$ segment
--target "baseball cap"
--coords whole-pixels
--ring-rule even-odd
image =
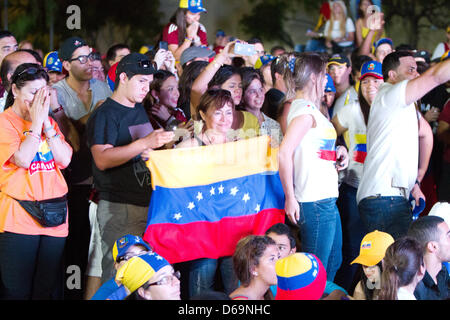
[[[213,51],[206,47],[194,46],[193,46],[184,50],[180,58],[180,64],[183,65],[188,62],[196,58],[202,58],[206,57],[211,58],[217,54]]]
[[[335,88],[333,80],[329,74],[328,73],[326,74],[327,80],[326,86],[325,88],[325,92],[336,92],[336,88]]]
[[[144,246],[147,250],[151,250],[150,246],[140,237],[133,235],[128,234],[128,235],[123,236],[117,240],[115,242],[113,246],[112,253],[114,261],[117,261],[117,259],[125,255],[129,248],[134,245],[140,245]]]
[[[131,293],[132,293],[152,278],[154,274],[164,267],[170,264],[166,259],[154,252],[151,252],[130,258],[124,265],[120,267],[116,274],[115,280],[123,284]]]
[[[376,230],[372,232],[367,234],[366,234],[362,240],[360,248],[360,253],[358,257],[349,264],[357,263],[361,264],[365,266],[374,266],[380,262],[384,257],[387,249],[394,241],[393,237],[390,234]]]
[[[47,70],[49,72],[55,71],[56,72],[62,72],[62,64],[58,56],[58,52],[56,51],[52,51],[48,53],[47,53],[43,60],[43,65]]]
[[[360,80],[362,80],[366,77],[368,76],[372,76],[379,79],[383,79],[382,70],[382,65],[380,62],[371,60],[364,63],[361,68],[361,73]]]
[[[326,284],[327,278],[326,270],[320,260],[315,255],[308,253],[295,253],[277,261],[275,266],[277,277],[277,293],[275,299],[278,300],[316,300],[320,299],[324,292]]]
[[[345,55],[341,54],[335,54],[331,56],[331,57],[328,61],[327,67],[328,67],[332,64],[343,65],[350,66],[350,62],[348,58]]]
[[[446,224],[450,226],[450,203],[446,202],[436,202],[431,209],[428,214],[430,216],[436,216],[441,218],[445,220]]]
[[[393,49],[393,41],[389,38],[382,38],[377,41],[373,43],[373,48],[372,53],[375,53],[376,49],[381,45],[386,43],[390,45]]]
[[[153,46],[149,45],[142,45],[140,49],[139,48],[139,53],[144,54],[153,49]]]
[[[202,0],[180,0],[179,7],[188,9],[190,12],[195,13],[202,12],[206,12],[207,10],[203,7]]]
[[[146,55],[134,52],[127,55],[120,60],[116,68],[116,76],[124,72],[128,75],[148,75],[153,74],[157,71],[154,67],[153,64]]]
[[[219,29],[218,31],[217,29],[216,36],[217,37],[225,37],[226,35],[226,34],[223,30]]]
[[[67,39],[66,39],[61,45],[58,52],[60,60],[63,61],[67,61],[71,59],[72,57],[73,52],[77,49],[84,46],[87,46],[87,44],[82,38],[76,37],[71,37]]]
[[[272,55],[268,54],[261,56],[257,59],[257,60],[255,64],[255,69],[259,69],[263,66],[264,66],[274,60],[276,57]]]
[[[414,58],[422,58],[424,59],[426,63],[430,63],[431,54],[427,51],[425,50],[418,50],[413,53]]]

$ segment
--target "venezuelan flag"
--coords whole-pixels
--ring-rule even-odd
[[[159,254],[164,256],[171,264],[201,258],[216,258],[233,255],[237,243],[241,238],[251,234],[261,235],[273,224],[285,221],[284,202],[284,195],[278,172],[277,154],[279,149],[271,148],[268,135],[230,143],[182,149],[165,150],[152,152],[147,164],[151,172],[153,191],[149,207],[147,226],[143,239],[150,243]]]
[[[332,161],[336,161],[336,149],[335,144],[337,136],[336,132],[334,128],[327,128],[322,130],[322,139],[320,140],[320,144],[318,154],[319,158],[325,160]]]
[[[367,149],[366,145],[367,141],[366,134],[355,134],[354,137],[355,145],[353,155],[353,160],[356,162],[363,164],[367,155]]]

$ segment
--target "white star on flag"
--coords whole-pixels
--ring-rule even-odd
[[[182,216],[181,213],[177,213],[175,214],[174,214],[173,218],[177,220],[181,219]]]
[[[260,210],[260,204],[257,204],[254,210],[256,211],[254,212],[259,212]]]
[[[213,195],[215,195],[215,188],[213,187],[211,187],[210,192],[211,197]]]
[[[245,203],[246,202],[249,200],[250,200],[249,194],[247,193],[245,193],[242,199]]]
[[[187,208],[191,210],[194,208],[195,208],[195,206],[193,202],[189,202],[189,204]]]
[[[236,195],[238,191],[239,191],[237,187],[233,187],[230,191],[230,194],[234,196]]]
[[[199,201],[203,199],[203,196],[201,192],[198,192],[197,196],[196,197],[198,201]]]
[[[163,260],[163,258],[159,255],[157,255],[156,258],[158,260]]]
[[[219,189],[218,187],[219,193],[219,194],[223,194],[224,189],[223,185],[220,185]]]

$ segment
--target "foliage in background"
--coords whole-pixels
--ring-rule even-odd
[[[154,44],[163,27],[160,20],[162,15],[159,11],[159,0],[133,2],[121,0],[30,0],[8,0],[8,29],[14,33],[18,41],[29,40],[37,47],[46,51],[49,47],[49,31],[53,20],[54,36],[54,47],[58,47],[61,41],[70,36],[77,35],[83,37],[90,43],[95,44],[102,30],[109,25],[113,25],[115,32],[120,33],[119,39],[126,39],[126,43],[136,50],[144,43]],[[81,30],[69,30],[66,25],[67,18],[71,15],[66,13],[67,7],[71,5],[78,5],[81,10]],[[0,2],[2,25],[3,29],[4,10],[3,1]]]

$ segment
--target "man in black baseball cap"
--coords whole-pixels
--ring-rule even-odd
[[[149,203],[152,190],[150,173],[144,161],[148,156],[148,152],[161,147],[173,139],[175,133],[161,130],[154,130],[141,103],[149,91],[149,87],[156,69],[151,61],[144,55],[137,53],[131,53],[121,59],[117,66],[114,93],[103,104],[94,111],[87,124],[88,142],[94,161],[93,172],[95,186],[99,193],[99,201],[97,210],[102,246],[102,282],[110,279],[114,274],[113,262],[111,253],[115,240],[125,234],[142,234],[145,230]]]
[[[328,60],[327,69],[328,72],[332,78],[336,88],[336,99],[340,97],[350,86],[350,75],[352,70],[350,62],[348,58],[343,54],[335,54]]]

